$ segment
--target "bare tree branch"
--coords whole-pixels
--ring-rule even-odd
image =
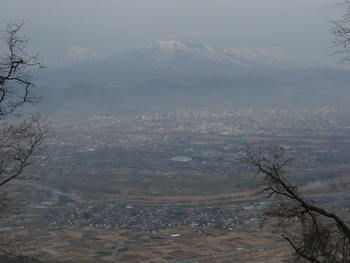
[[[334,36],[332,48],[335,49],[339,49],[333,52],[334,56],[339,54],[343,56],[344,57],[337,62],[340,64],[346,64],[350,62],[350,51],[349,47],[350,43],[350,0],[343,0],[343,2],[344,3],[340,4],[345,6],[346,10],[342,17],[338,20],[330,21],[333,27],[331,28],[331,32]]]
[[[42,63],[37,60],[38,54],[32,56],[25,52],[26,45],[29,40],[27,36],[21,37],[17,34],[24,24],[24,22],[20,23],[10,23],[7,25],[7,29],[3,34],[2,40],[4,40],[8,48],[9,52],[8,54],[4,54],[0,56],[0,116],[11,114],[13,114],[15,109],[26,103],[36,103],[41,99],[31,92],[35,87],[32,81],[33,79],[26,69],[29,67],[35,67],[40,68],[44,67]]]
[[[303,198],[299,192],[297,187],[290,183],[284,175],[286,167],[292,163],[294,158],[286,155],[283,146],[267,146],[260,143],[255,143],[248,147],[244,161],[253,166],[256,170],[254,181],[263,189],[258,190],[258,194],[267,194],[267,198],[272,198],[272,202],[264,212],[265,220],[269,218],[277,219],[277,227],[283,231],[282,237],[288,241],[293,248],[295,256],[293,259],[296,262],[341,262],[345,263],[350,261],[350,230],[348,225],[334,213],[331,213],[322,208],[313,205]]]
[[[36,165],[38,159],[34,156],[42,150],[43,143],[47,135],[48,130],[46,117],[40,115],[24,118],[20,116],[16,110],[28,103],[33,104],[37,103],[41,98],[37,96],[33,93],[34,85],[32,76],[28,72],[28,67],[42,68],[44,66],[37,59],[37,54],[33,56],[25,52],[26,45],[29,40],[27,36],[21,37],[18,34],[24,23],[11,23],[7,25],[7,29],[3,34],[2,39],[8,48],[8,52],[4,54],[0,55],[0,254],[8,254],[17,256],[21,256],[26,245],[30,240],[30,236],[18,236],[9,224],[12,216],[17,214],[20,211],[19,206],[4,189],[3,186],[14,180],[27,180],[36,176],[38,172],[38,168]]]

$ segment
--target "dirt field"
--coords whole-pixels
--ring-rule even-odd
[[[274,260],[282,260],[286,255],[288,248],[278,235],[267,232],[253,232],[242,229],[235,229],[231,231],[203,228],[181,228],[161,231],[155,234],[147,234],[119,229],[94,229],[87,227],[72,227],[35,229],[32,233],[35,239],[37,246],[42,248],[32,253],[43,260],[71,260],[75,262],[155,262],[173,262],[195,258],[197,262],[262,262]]]

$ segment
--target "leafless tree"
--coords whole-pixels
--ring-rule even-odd
[[[342,17],[338,20],[331,21],[333,27],[331,28],[331,32],[334,36],[333,44],[332,48],[337,49],[339,49],[333,53],[336,54],[340,54],[344,57],[338,62],[341,64],[345,64],[350,62],[350,51],[349,47],[350,43],[350,0],[343,0],[343,3],[340,5],[344,5],[346,10]]]
[[[0,252],[16,255],[21,255],[23,244],[27,241],[26,237],[19,237],[15,235],[14,231],[10,231],[12,227],[4,227],[4,223],[18,211],[16,202],[12,199],[10,194],[4,189],[5,185],[14,180],[26,180],[35,177],[37,171],[35,167],[37,160],[35,156],[41,149],[44,140],[48,131],[45,118],[39,114],[28,117],[21,116],[18,110],[26,104],[35,104],[41,99],[33,93],[34,88],[33,79],[28,70],[29,67],[34,67],[41,68],[42,64],[37,59],[37,55],[32,56],[25,52],[28,37],[19,37],[18,33],[23,26],[23,22],[20,23],[11,23],[7,25],[7,29],[2,35],[1,40],[4,41],[8,49],[6,53],[0,55]]]
[[[277,227],[282,233],[282,237],[287,240],[293,249],[294,256],[292,261],[297,262],[350,262],[350,230],[348,225],[340,218],[335,214],[313,204],[300,194],[298,187],[289,182],[285,175],[286,169],[294,161],[293,157],[288,156],[282,146],[267,146],[261,143],[255,143],[248,147],[244,161],[253,166],[256,170],[255,181],[260,189],[258,193],[265,196],[271,200],[270,205],[264,210],[264,219],[274,219],[277,223]]]

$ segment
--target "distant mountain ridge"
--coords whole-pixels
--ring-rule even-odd
[[[152,44],[135,48],[128,51],[120,55],[111,55],[100,61],[92,61],[85,63],[79,63],[78,68],[88,70],[98,69],[103,72],[110,71],[118,71],[122,70],[128,74],[133,74],[138,70],[140,75],[147,75],[143,80],[149,79],[158,76],[174,76],[185,75],[208,76],[224,76],[241,74],[248,69],[252,68],[248,60],[225,52],[205,43],[201,44],[185,44],[172,40],[170,41],[158,41]],[[254,69],[259,68],[254,66]]]
[[[179,76],[221,76],[244,75],[246,71],[252,68],[246,59],[242,59],[234,55],[226,53],[207,44],[185,44],[175,41],[158,41],[153,44],[132,49],[120,55],[112,55],[102,59],[98,54],[79,48],[72,48],[66,52],[63,57],[58,57],[60,67],[56,67],[50,68],[50,63],[48,67],[51,72],[42,77],[49,77],[49,82],[55,82],[64,83],[68,86],[77,82],[97,82],[106,81],[115,83],[118,82],[118,86],[132,86],[140,83],[144,81],[156,78],[176,78]],[[255,69],[259,68],[254,66]]]
[[[95,113],[118,112],[125,109],[162,106],[171,107],[204,107],[222,105],[246,105],[250,106],[265,105],[347,105],[350,98],[350,91],[348,87],[350,80],[350,75],[348,70],[324,68],[315,68],[294,70],[274,66],[280,64],[289,63],[292,59],[280,49],[269,50],[234,49],[222,51],[208,44],[185,44],[173,40],[169,41],[158,41],[152,44],[132,49],[120,55],[113,55],[103,58],[95,54],[79,48],[71,48],[70,66],[57,69],[40,71],[36,77],[40,81],[42,87],[48,86],[52,88],[52,94],[47,95],[47,101],[52,101],[48,108],[54,110],[61,108],[75,112]]]
[[[125,68],[158,68],[177,70],[181,70],[182,65],[190,65],[184,69],[187,70],[199,63],[215,63],[218,65],[246,67],[269,66],[279,68],[294,68],[318,66],[323,65],[322,62],[309,58],[293,56],[285,52],[281,48],[276,47],[269,50],[265,49],[256,50],[245,47],[243,48],[231,48],[220,50],[211,45],[206,43],[198,44],[186,44],[173,40],[167,41],[158,41],[152,44],[131,49],[119,55],[111,55],[105,58],[96,52],[75,46],[68,47],[66,51],[60,54],[55,54],[47,55],[42,58],[49,69],[60,69],[73,66],[78,63],[80,67],[88,67],[95,63],[100,62],[98,66]]]
[[[236,60],[235,56],[220,50],[206,43],[200,44],[183,44],[177,41],[172,40],[170,41],[157,41],[157,42],[147,46],[143,46],[136,48],[130,50],[126,52],[119,56],[114,57],[117,61],[142,62],[147,59],[153,66],[162,67],[173,67],[179,65],[179,58],[189,57],[192,59],[202,60],[205,61],[228,62],[240,65],[241,66],[249,66],[242,63]]]
[[[86,49],[72,45],[67,48],[63,53],[59,54],[53,54],[44,56],[42,59],[47,67],[50,69],[55,69],[68,67],[78,62],[85,61],[91,59],[102,59],[103,57],[99,54],[96,52],[90,51]]]
[[[287,53],[280,47],[275,47],[271,49],[262,49],[256,50],[245,47],[243,48],[239,48],[223,49],[224,52],[247,60],[251,63],[257,63],[278,68],[295,69],[299,68],[303,68],[326,66],[328,62],[323,62],[318,60],[314,58],[306,57],[299,57],[293,56]]]
[[[105,89],[93,83],[82,83],[76,83],[69,87],[60,89],[51,89],[49,92],[44,89],[40,89],[40,92],[44,94],[45,99],[38,106],[41,112],[63,116],[70,116],[74,115],[79,116],[92,116],[114,114],[128,107],[128,104],[116,94]]]

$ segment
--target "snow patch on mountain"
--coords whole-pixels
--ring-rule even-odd
[[[174,40],[158,41],[152,44],[135,48],[128,51],[120,55],[112,55],[104,59],[99,53],[75,46],[68,47],[66,51],[60,54],[44,56],[43,60],[49,69],[54,69],[71,67],[75,65],[90,67],[94,64],[100,67],[111,68],[115,67],[133,69],[152,69],[159,68],[177,70],[192,71],[209,69],[216,72],[228,70],[232,67],[242,68],[268,66],[279,68],[302,68],[327,66],[326,61],[322,61],[306,57],[299,57],[293,56],[287,53],[281,48],[277,47],[270,49],[230,48],[230,49],[220,50],[206,43],[198,44],[184,44]]]
[[[74,46],[72,45],[67,48],[64,52],[60,54],[48,55],[43,57],[43,61],[48,68],[51,69],[55,69],[59,68],[68,67],[78,62],[79,62],[91,59],[104,59],[101,55],[96,52],[90,51],[81,47]]]
[[[281,68],[304,68],[311,67],[328,66],[331,64],[326,61],[321,61],[317,59],[310,57],[300,57],[291,55],[286,52],[280,47],[276,47],[269,49],[262,49],[256,50],[245,47],[243,48],[237,48],[225,49],[224,52],[245,60],[249,61],[253,64],[258,64],[271,66]]]
[[[244,47],[245,48],[239,48],[225,49],[224,52],[235,55],[241,57],[245,59],[251,60],[259,62],[273,62],[271,61],[287,62],[289,61],[293,58],[290,56],[282,50],[282,48],[277,47],[270,50],[263,49],[257,50],[255,50]]]
[[[206,43],[200,44],[185,44],[172,40],[169,41],[158,41],[152,44],[146,46],[142,46],[131,50],[126,52],[121,55],[121,60],[126,61],[142,61],[140,60],[149,61],[153,61],[153,65],[154,64],[159,67],[168,67],[166,66],[174,67],[173,63],[176,58],[179,59],[180,57],[185,58],[194,58],[199,60],[215,62],[225,62],[237,64],[241,66],[250,66],[238,60],[230,54],[217,49],[214,47]]]

